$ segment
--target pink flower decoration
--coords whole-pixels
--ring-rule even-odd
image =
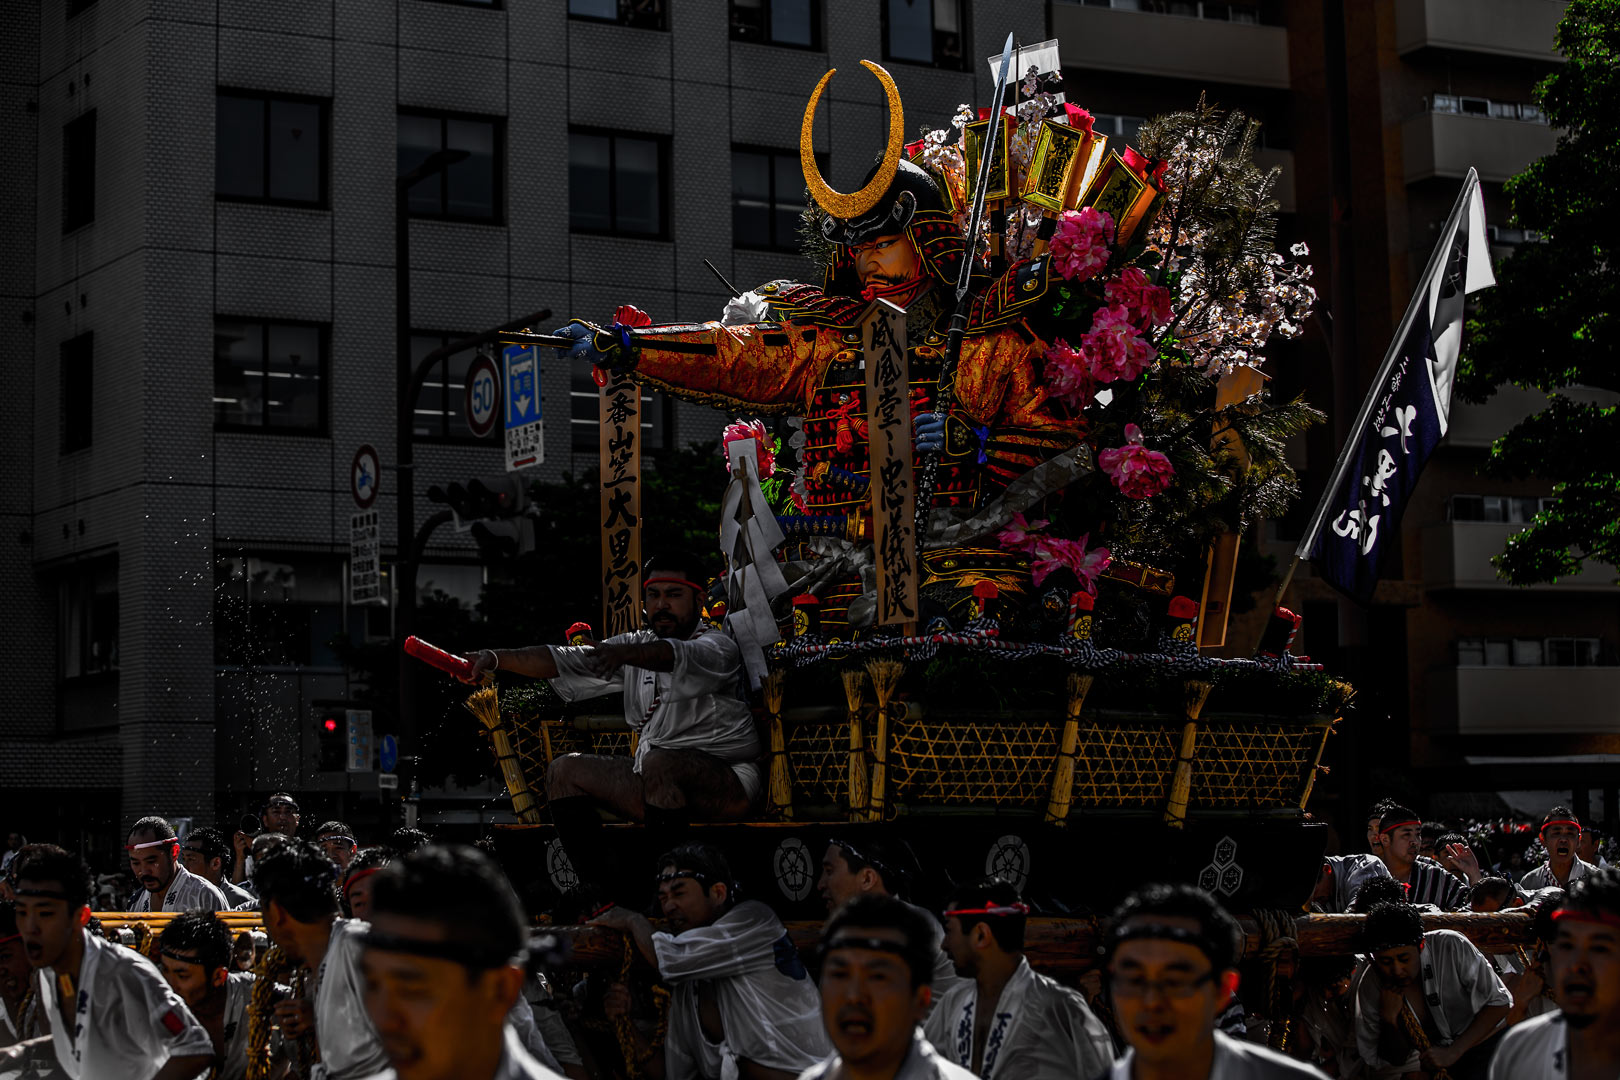
[[[1170,295],[1168,289],[1152,284],[1142,270],[1136,267],[1128,267],[1116,278],[1107,282],[1104,293],[1106,304],[1127,307],[1132,321],[1145,330],[1169,323],[1171,315]]]
[[[1031,570],[1033,583],[1038,587],[1053,573],[1066,568],[1073,572],[1086,592],[1096,594],[1095,580],[1112,561],[1108,548],[1100,547],[1088,551],[1085,546],[1090,534],[1086,534],[1073,541],[1054,537],[1042,537],[1034,548]]]
[[[1094,314],[1091,330],[1082,336],[1082,350],[1095,382],[1134,381],[1152,364],[1156,356],[1155,350],[1138,332],[1128,310],[1122,306],[1114,305],[1098,308]]]
[[[1063,401],[1075,410],[1080,410],[1091,404],[1095,396],[1095,386],[1092,374],[1083,354],[1075,350],[1062,339],[1056,339],[1045,355],[1047,387],[1051,395]]]
[[[1034,545],[1045,540],[1038,534],[1038,530],[1043,529],[1049,525],[1049,521],[1042,519],[1027,521],[1022,512],[1015,512],[1009,525],[997,534],[997,538],[1004,550],[1013,551],[1027,551]]]
[[[1055,267],[1063,278],[1075,281],[1089,280],[1106,266],[1110,256],[1110,248],[1116,227],[1110,214],[1087,207],[1080,211],[1066,211],[1061,215],[1048,249]]]
[[[729,444],[736,440],[747,439],[756,439],[756,444],[759,478],[763,480],[773,476],[775,455],[773,447],[773,440],[762,421],[756,419],[749,421],[737,421],[730,424],[724,429],[723,436],[722,455],[730,462]]]
[[[1174,471],[1167,457],[1142,445],[1142,432],[1136,424],[1127,424],[1124,431],[1128,443],[1121,448],[1103,450],[1098,455],[1098,463],[1109,476],[1114,484],[1128,499],[1145,499],[1157,494],[1169,486],[1174,476]]]

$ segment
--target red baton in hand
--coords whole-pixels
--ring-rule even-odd
[[[464,679],[470,675],[473,667],[472,661],[445,651],[415,636],[409,636],[403,646],[407,655],[411,656],[458,678]]]

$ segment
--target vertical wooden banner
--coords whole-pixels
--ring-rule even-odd
[[[601,578],[603,602],[602,640],[641,628],[642,613],[640,544],[641,400],[639,385],[626,374],[615,374],[600,391],[600,453]]]
[[[869,430],[871,507],[877,596],[875,623],[879,625],[914,623],[918,616],[918,573],[912,433],[905,311],[882,299],[875,301],[860,320],[866,373],[866,406]]]

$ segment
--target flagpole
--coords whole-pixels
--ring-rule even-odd
[[[1277,592],[1274,605],[1280,604],[1300,562],[1309,557],[1321,530],[1333,497],[1343,480],[1377,403],[1378,391],[1384,384],[1398,358],[1399,349],[1419,311],[1426,303],[1426,291],[1421,289],[1414,293],[1389,345],[1386,354],[1340,451],[1333,470]],[[1468,207],[1472,193],[1479,183],[1476,170],[1470,166],[1462,189],[1441,231],[1440,237],[1418,281],[1428,282]]]

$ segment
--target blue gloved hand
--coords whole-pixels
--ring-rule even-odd
[[[939,453],[944,449],[946,418],[930,411],[918,414],[914,421],[914,433],[915,449],[917,453]]]
[[[574,344],[567,350],[557,349],[558,353],[568,360],[584,359],[597,366],[608,366],[608,355],[595,348],[593,341],[595,333],[594,329],[580,322],[574,322],[556,330],[556,336],[574,338]]]

